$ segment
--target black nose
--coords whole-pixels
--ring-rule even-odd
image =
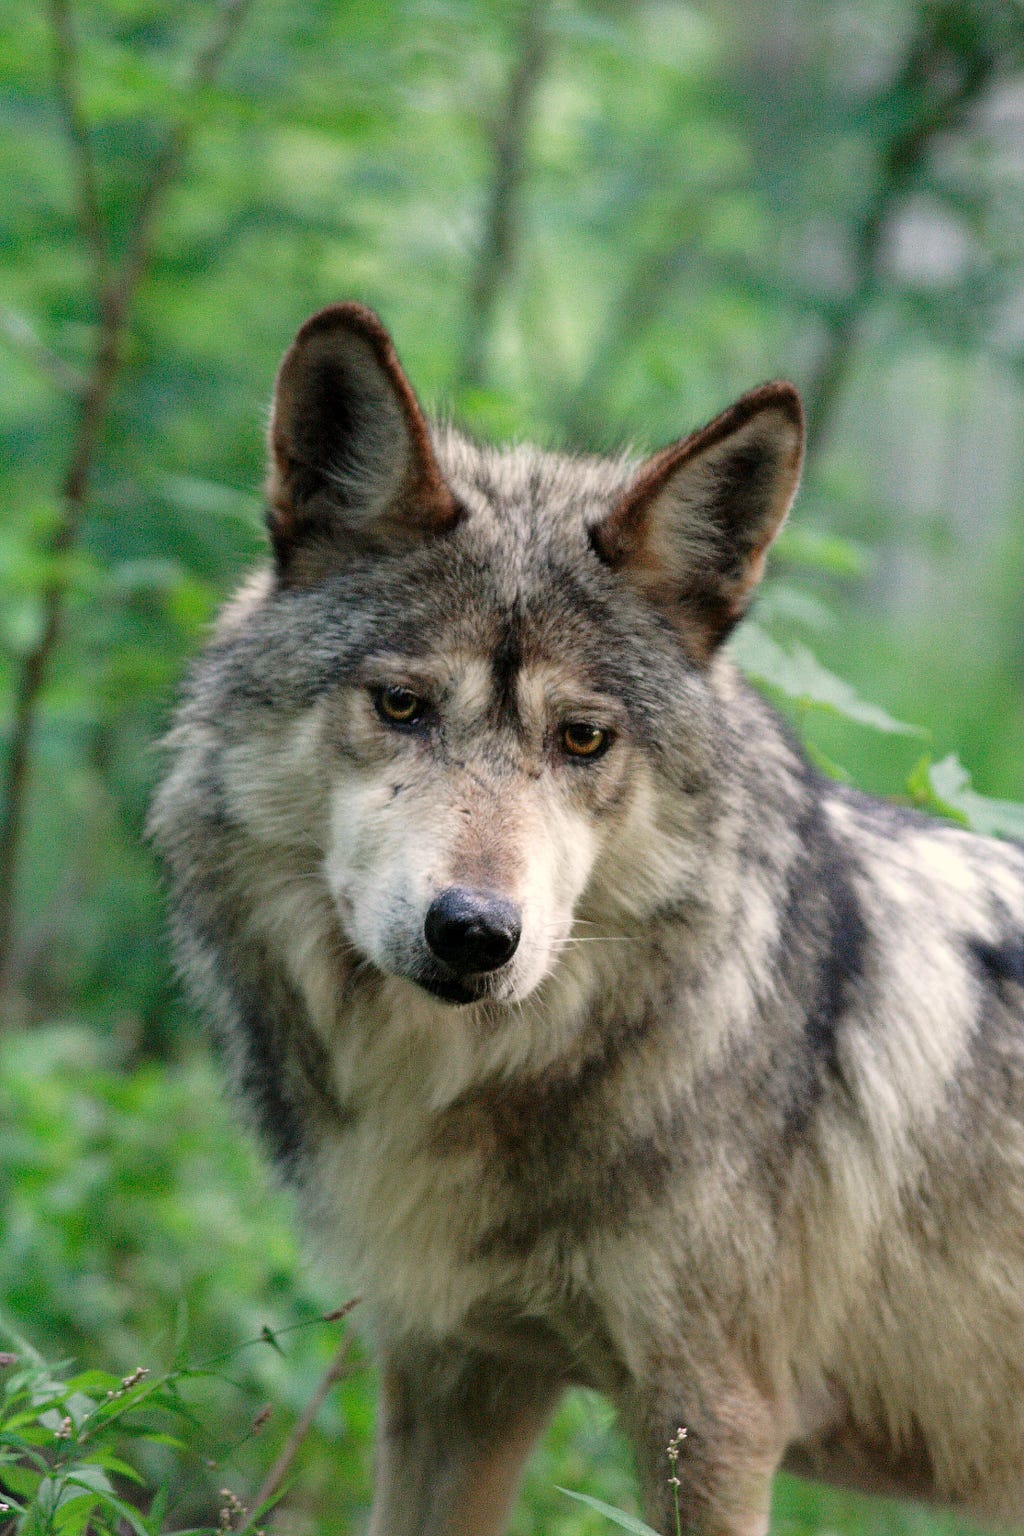
[[[492,971],[504,964],[515,953],[521,934],[520,910],[512,902],[489,893],[458,887],[452,887],[440,892],[429,908],[423,925],[428,946],[438,958],[459,974],[466,974]]]

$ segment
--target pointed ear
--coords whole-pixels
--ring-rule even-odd
[[[292,580],[311,581],[335,567],[347,551],[395,547],[446,529],[457,520],[457,506],[437,467],[425,419],[396,355],[391,339],[376,315],[362,305],[347,303],[322,309],[302,326],[278,370],[269,434],[268,523],[279,569]]]
[[[768,547],[781,527],[797,489],[802,465],[804,436],[802,404],[794,385],[778,380],[751,391],[703,429],[661,451],[645,463],[621,501],[591,533],[593,547],[606,564],[626,575],[686,633],[701,659],[707,659],[741,617],[762,574]]]

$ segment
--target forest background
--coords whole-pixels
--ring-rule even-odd
[[[782,0],[772,7],[747,0],[360,0],[0,0],[0,722],[0,1327],[0,1499],[21,1531],[127,1530],[137,1509],[138,1532],[245,1522],[220,1489],[249,1504],[334,1358],[345,1323],[318,1321],[348,1294],[301,1259],[291,1210],[223,1101],[216,1063],[171,974],[157,870],[142,831],[174,689],[220,601],[264,549],[259,490],[268,399],[276,362],[299,323],[322,303],[357,297],[381,311],[421,395],[480,434],[596,448],[657,445],[702,422],[755,382],[784,373],[804,390],[811,438],[805,486],[755,616],[735,641],[740,662],[792,716],[818,762],[864,786],[1001,833],[1023,835],[1024,622],[1024,12],[1018,0]],[[368,1502],[373,1372],[356,1349],[302,1442],[274,1528],[297,1536],[362,1530]],[[513,1535],[582,1536],[611,1528],[557,1484],[635,1508],[627,1459],[601,1402],[581,1393],[570,1399],[531,1466]],[[774,1531],[951,1533],[953,1522],[779,1479]]]

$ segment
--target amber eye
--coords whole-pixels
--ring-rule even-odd
[[[374,701],[378,714],[387,722],[399,725],[409,725],[417,723],[423,716],[427,707],[425,700],[410,690],[400,686],[387,686],[375,690]]]
[[[596,758],[606,750],[610,742],[610,736],[608,731],[587,721],[570,721],[561,726],[560,741],[563,748],[569,755],[582,758]]]

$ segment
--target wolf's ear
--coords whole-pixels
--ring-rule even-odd
[[[687,634],[701,659],[707,659],[741,617],[762,574],[768,547],[781,527],[796,492],[802,465],[804,436],[802,403],[794,385],[778,380],[751,391],[705,427],[658,453],[644,464],[619,504],[591,532],[593,547],[606,564],[623,572]]]
[[[452,526],[457,517],[457,506],[437,467],[423,413],[400,365],[388,333],[371,309],[347,302],[320,310],[301,327],[278,370],[269,435],[268,526],[280,570],[298,581],[311,580],[333,568],[346,550],[393,548]]]

